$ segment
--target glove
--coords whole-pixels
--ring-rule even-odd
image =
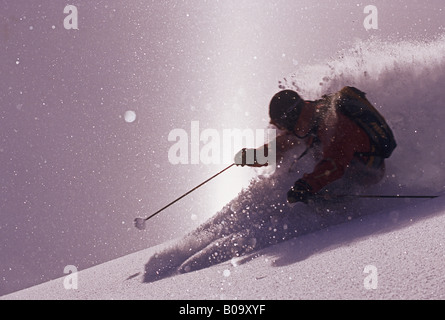
[[[268,166],[268,161],[264,164],[259,164],[257,160],[257,149],[250,149],[244,148],[238,152],[235,156],[234,161],[237,166],[242,166],[259,167]],[[267,155],[267,146],[265,152]],[[253,162],[252,160],[253,157]]]
[[[306,204],[307,204],[309,200],[313,197],[312,188],[308,183],[301,179],[297,181],[296,181],[293,187],[288,191],[287,196],[287,201],[290,203],[302,202]]]

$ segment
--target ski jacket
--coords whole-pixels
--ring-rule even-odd
[[[358,160],[370,167],[376,164],[381,165],[384,160],[373,155],[375,148],[371,142],[367,133],[352,120],[335,108],[327,112],[329,113],[318,118],[316,126],[311,136],[306,139],[306,143],[310,146],[319,143],[321,148],[321,159],[316,165],[312,173],[307,173],[303,176],[303,180],[312,188],[311,192],[315,193],[318,192],[330,183],[341,178],[354,159]],[[309,102],[312,106],[321,110],[326,108],[321,99],[320,101]]]

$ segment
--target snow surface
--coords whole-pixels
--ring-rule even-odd
[[[144,282],[144,262],[155,253],[166,249],[166,245],[157,246],[78,272],[78,290],[65,290],[62,278],[2,297],[2,299],[193,299],[403,299],[445,299],[445,276],[443,269],[445,258],[445,236],[442,228],[445,223],[445,197],[436,199],[405,204],[390,212],[384,211],[271,246],[244,258],[239,258],[198,271],[178,275],[150,283]],[[369,265],[375,266],[378,272],[376,289],[366,289],[364,283],[367,276],[363,269]]]
[[[301,204],[291,207],[286,205],[285,194],[296,178],[312,168],[315,162],[311,153],[293,166],[294,160],[305,148],[298,145],[274,173],[258,169],[256,179],[233,200],[201,226],[184,237],[170,243],[146,250],[82,271],[78,274],[79,286],[77,290],[64,290],[63,278],[2,297],[8,299],[296,299],[442,299],[445,294],[443,267],[445,260],[444,236],[445,204],[443,197],[432,200],[359,199],[338,203],[319,202],[308,206]],[[347,85],[356,86],[367,93],[369,98],[384,115],[393,129],[399,146],[387,163],[387,175],[381,183],[366,190],[340,180],[328,188],[339,193],[404,194],[440,194],[444,192],[445,164],[445,149],[443,144],[445,61],[445,36],[431,41],[388,43],[377,40],[358,42],[356,47],[345,51],[341,57],[320,65],[303,66],[280,85],[298,89],[306,99],[312,99]],[[364,271],[366,266],[371,266],[378,271],[378,287],[374,290],[366,290],[364,282],[368,275]]]

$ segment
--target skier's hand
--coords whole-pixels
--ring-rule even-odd
[[[262,164],[258,163],[257,154],[258,150],[256,149],[250,149],[244,148],[238,152],[235,156],[234,161],[237,166],[242,166],[242,167],[246,166],[255,167],[259,167],[268,166],[268,163]]]
[[[244,148],[241,150],[235,155],[234,160],[234,161],[237,166],[242,166],[243,168],[246,164],[247,160],[247,150],[248,149]]]
[[[296,181],[294,186],[288,191],[287,196],[287,201],[292,204],[292,203],[303,202],[303,203],[307,204],[309,200],[313,197],[313,193],[311,192],[312,188],[312,187],[303,180],[299,179],[301,180]]]

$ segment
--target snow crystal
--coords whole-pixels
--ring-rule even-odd
[[[190,266],[186,266],[184,269],[184,272],[187,273],[191,271],[191,267]]]
[[[239,261],[242,260],[238,257],[233,257],[230,262],[232,263],[230,264],[234,267],[237,267],[239,265]]]
[[[136,113],[133,111],[129,110],[125,112],[124,118],[127,123],[131,123],[135,121],[136,119]]]

